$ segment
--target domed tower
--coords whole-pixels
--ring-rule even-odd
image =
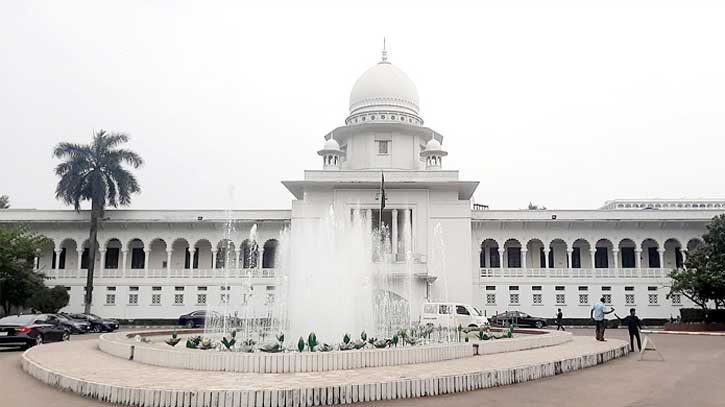
[[[318,155],[323,157],[323,169],[328,170],[339,170],[341,166],[342,159],[344,154],[340,147],[338,142],[331,137],[325,142],[322,150],[317,151]]]
[[[421,158],[425,160],[426,166],[426,170],[434,170],[442,168],[442,158],[448,154],[442,147],[440,142],[434,138],[427,142],[427,143],[424,149],[420,154]]]

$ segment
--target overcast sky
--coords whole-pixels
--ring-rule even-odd
[[[497,2],[511,7],[433,8],[418,2],[358,2],[361,8],[340,8],[336,2],[314,4],[308,1],[264,9],[244,7],[236,2],[0,1],[0,194],[9,194],[13,208],[63,208],[54,198],[56,160],[51,157],[52,146],[61,141],[89,142],[93,129],[121,130],[131,136],[130,147],[145,157],[146,165],[137,172],[143,191],[132,202],[135,209],[286,209],[292,198],[279,181],[302,178],[304,169],[321,169],[321,160],[316,154],[326,133],[345,122],[350,89],[360,75],[379,60],[383,36],[387,36],[390,61],[407,73],[417,85],[425,124],[444,135],[445,169],[458,169],[462,179],[481,181],[474,200],[497,209],[524,208],[530,201],[553,208],[596,208],[611,198],[725,198],[725,51],[725,8],[716,2]]]

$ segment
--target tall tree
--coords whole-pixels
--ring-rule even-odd
[[[710,302],[717,308],[725,307],[725,214],[714,217],[707,227],[707,232],[703,235],[704,245],[688,253],[684,268],[672,271],[670,275],[672,279],[670,294],[682,294],[705,310]]]
[[[7,195],[0,195],[0,209],[7,209],[10,207],[9,200],[9,196]]]
[[[11,228],[0,227],[0,301],[4,314],[10,313],[13,308],[21,308],[25,306],[28,300],[35,291],[44,288],[44,275],[34,271],[34,261],[39,252],[45,248],[49,247],[50,243],[45,237],[31,233],[25,227]]]
[[[131,205],[131,195],[140,191],[140,187],[134,175],[124,167],[124,163],[136,169],[144,163],[142,159],[136,152],[119,147],[129,141],[128,135],[100,130],[94,134],[92,142],[88,145],[62,142],[55,147],[53,155],[63,161],[56,167],[55,172],[60,178],[56,190],[56,197],[69,205],[73,205],[76,211],[80,212],[82,201],[91,201],[89,241],[88,267],[84,305],[86,314],[90,312],[92,301],[93,283],[96,254],[98,250],[97,231],[107,205],[114,207]]]

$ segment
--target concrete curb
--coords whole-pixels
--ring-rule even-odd
[[[725,336],[725,332],[701,332],[679,331],[675,331],[653,330],[642,330],[641,332],[649,334],[659,334],[682,335],[705,336]]]
[[[535,380],[598,365],[626,355],[628,351],[628,344],[618,340],[608,350],[580,354],[574,357],[558,360],[554,359],[525,366],[517,365],[502,368],[480,369],[452,375],[436,375],[432,371],[417,377],[400,377],[384,382],[361,379],[361,383],[337,385],[315,386],[314,380],[289,388],[267,388],[261,383],[253,388],[201,388],[193,390],[157,389],[145,387],[127,387],[90,381],[71,377],[44,367],[32,360],[32,349],[25,352],[22,358],[23,369],[37,379],[49,385],[102,401],[144,407],[207,407],[250,407],[281,406],[300,407],[434,396],[488,388]],[[180,374],[191,374],[180,370]]]

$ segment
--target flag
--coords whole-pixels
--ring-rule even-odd
[[[384,212],[386,198],[384,182],[384,174],[385,173],[381,172],[380,195],[380,205],[379,224],[379,228],[381,235],[383,232],[383,210]]]

